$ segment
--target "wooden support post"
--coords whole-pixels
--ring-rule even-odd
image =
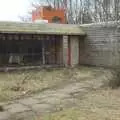
[[[42,60],[44,66],[45,64],[45,51],[44,40],[42,40]]]
[[[68,36],[63,36],[63,61],[65,66],[67,67],[68,65],[68,58],[69,60],[68,53]]]

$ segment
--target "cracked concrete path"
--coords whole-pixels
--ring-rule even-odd
[[[64,109],[64,107],[67,108],[75,106],[77,106],[77,101],[80,99],[82,99],[82,95],[83,96],[92,90],[94,90],[100,88],[101,85],[102,87],[102,82],[100,81],[104,79],[104,76],[99,77],[101,78],[97,78],[97,83],[95,79],[90,80],[90,79],[84,81],[78,82],[68,83],[68,84],[64,86],[60,86],[59,88],[55,88],[48,90],[42,92],[38,94],[25,98],[13,101],[12,103],[7,103],[3,104],[4,111],[2,112],[0,112],[0,120],[34,120],[33,118],[37,119],[36,118],[43,115],[47,113],[50,113]],[[79,98],[79,99],[77,98],[78,96]]]

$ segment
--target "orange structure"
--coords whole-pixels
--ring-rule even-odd
[[[63,24],[66,23],[65,20],[65,13],[64,9],[61,8],[57,9],[53,8],[49,6],[41,6],[37,8],[35,9],[37,10],[32,11],[32,21],[35,22],[37,20],[47,20],[49,24],[50,23],[59,23]]]

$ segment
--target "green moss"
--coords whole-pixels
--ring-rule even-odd
[[[100,119],[105,120],[102,116],[101,116],[88,110],[81,110],[74,108],[70,108],[72,109],[67,109],[63,111],[54,113],[53,114],[47,115],[42,118],[42,120],[102,120]]]
[[[28,33],[32,33],[47,34],[56,34],[65,35],[63,34],[70,35],[85,35],[85,32],[77,25],[61,24],[42,24],[38,23],[40,24],[36,23],[26,23],[10,22],[0,22],[0,31],[3,32],[13,32],[17,33],[19,32]]]

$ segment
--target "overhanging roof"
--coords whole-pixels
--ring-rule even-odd
[[[63,24],[52,24],[46,23],[48,24],[43,23],[45,24],[37,23],[30,23],[14,22],[0,22],[0,33],[20,33],[35,34],[44,34],[59,35],[85,35],[85,32],[83,31],[79,25],[75,25]]]

